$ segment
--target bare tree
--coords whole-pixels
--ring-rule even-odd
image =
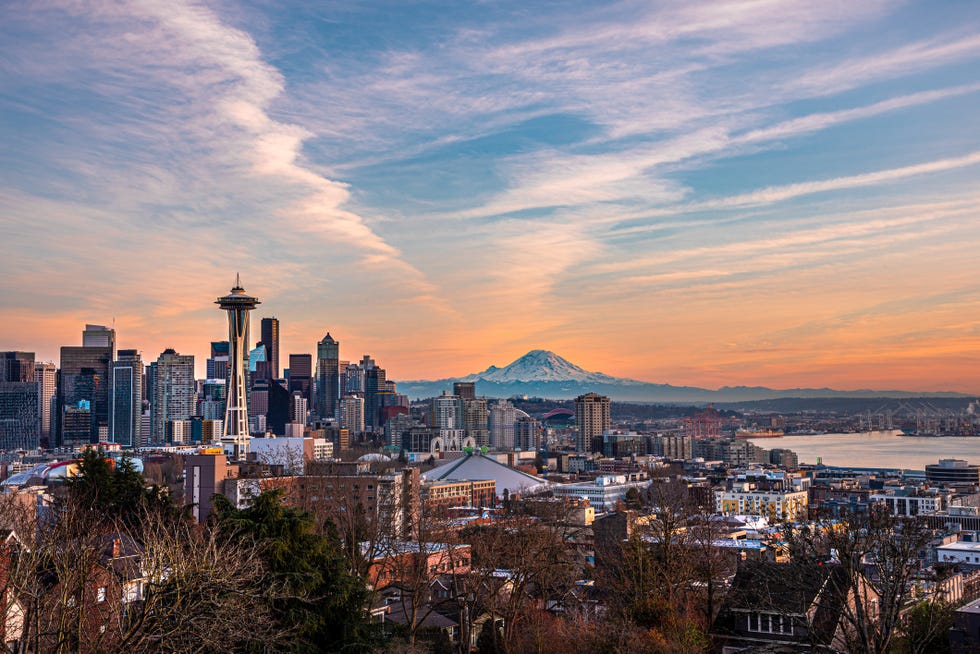
[[[796,559],[830,557],[843,572],[833,578],[838,595],[846,599],[841,609],[842,636],[849,652],[864,654],[887,654],[900,631],[903,611],[911,604],[913,582],[919,573],[918,555],[932,537],[932,533],[923,521],[916,519],[902,519],[891,516],[883,506],[873,506],[867,514],[851,514],[832,522],[826,522],[814,530],[802,530],[793,537],[791,547]]]
[[[57,512],[41,519],[6,495],[0,503],[4,523],[19,526],[23,536],[9,543],[3,554],[7,561],[3,590],[3,616],[18,616],[18,638],[0,641],[0,650],[13,654],[32,652],[75,652],[232,651],[244,645],[243,637],[266,643],[272,650],[288,636],[269,619],[269,603],[279,590],[268,583],[254,547],[247,543],[232,543],[213,530],[200,528],[147,511],[136,525],[106,519],[101,513],[68,500],[58,505]]]

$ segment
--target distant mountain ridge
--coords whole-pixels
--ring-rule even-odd
[[[461,377],[432,380],[398,381],[397,391],[415,399],[437,396],[445,390],[451,390],[454,382],[475,382],[477,395],[491,397],[507,397],[525,395],[556,399],[569,399],[588,392],[598,392],[619,401],[679,403],[739,402],[788,398],[842,398],[885,397],[900,398],[928,396],[941,397],[969,397],[963,394],[950,392],[920,393],[892,390],[873,390],[839,391],[828,388],[771,389],[766,387],[726,386],[717,390],[646,382],[588,371],[547,350],[533,350],[502,368],[492,365],[483,371]]]

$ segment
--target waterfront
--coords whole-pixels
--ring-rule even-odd
[[[903,436],[899,430],[856,433],[807,435],[792,435],[779,438],[751,439],[754,444],[769,449],[779,448],[790,449],[797,453],[800,463],[814,464],[820,459],[823,465],[889,468],[901,468],[923,470],[927,464],[933,464],[942,458],[954,458],[965,459],[973,463],[980,463],[980,437],[917,437]]]

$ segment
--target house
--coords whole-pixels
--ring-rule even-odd
[[[362,553],[370,558],[367,576],[369,584],[377,590],[390,585],[407,585],[416,586],[423,583],[427,584],[443,574],[469,574],[472,556],[469,544],[455,544],[405,541],[387,541],[375,544],[362,543]]]
[[[846,572],[839,565],[804,562],[781,563],[759,560],[745,562],[737,572],[730,591],[711,629],[716,652],[720,654],[754,651],[770,651],[774,648],[792,647],[799,652],[835,652],[843,650],[843,619],[847,595]],[[757,650],[762,646],[770,649]]]
[[[949,631],[950,650],[952,654],[975,654],[980,652],[980,600],[976,600],[957,609],[954,620],[954,625]]]
[[[43,591],[36,599],[32,610],[33,619],[41,621],[34,627],[40,630],[41,650],[46,651],[59,642],[70,643],[73,652],[100,652],[112,649],[126,628],[126,615],[144,600],[147,578],[143,569],[141,548],[132,538],[120,533],[110,533],[59,545],[47,556],[39,570],[39,583]]]

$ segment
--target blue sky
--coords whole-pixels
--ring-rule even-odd
[[[327,329],[341,341],[345,359],[371,352],[397,378],[440,377],[505,364],[531,348],[552,349],[586,368],[653,381],[710,386],[737,384],[973,390],[980,346],[977,175],[980,170],[980,6],[972,2],[741,2],[700,3],[321,3],[58,2],[0,7],[0,284],[6,348],[30,349],[54,359],[59,345],[76,343],[82,323],[116,321],[121,345],[141,348],[148,359],[169,345],[204,358],[208,341],[221,336],[224,321],[211,303],[240,271],[246,288],[265,300],[259,314],[281,318],[285,351],[309,352]]]

